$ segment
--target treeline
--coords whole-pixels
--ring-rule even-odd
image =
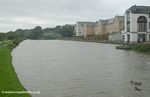
[[[74,33],[73,34],[74,28],[74,26],[72,25],[64,25],[62,26],[57,26],[53,28],[47,28],[43,29],[39,26],[34,27],[36,28],[30,29],[18,29],[15,31],[10,31],[6,33],[0,33],[0,41],[10,40],[23,39],[56,39],[64,37],[72,37]]]

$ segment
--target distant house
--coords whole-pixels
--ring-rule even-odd
[[[96,37],[101,39],[104,40],[117,41],[121,41],[121,33],[124,28],[124,16],[116,16],[113,18],[105,20],[101,20],[97,21],[95,29],[95,33]]]
[[[75,36],[78,36],[82,37],[84,34],[84,26],[85,22],[77,22],[75,25],[74,32],[75,30]]]
[[[125,30],[122,34],[122,38],[124,42],[131,42],[129,43],[139,42],[150,41],[150,6],[135,6],[137,5],[133,6],[126,10],[125,15]]]
[[[95,27],[96,23],[94,22],[77,22],[75,26],[75,30],[74,28],[75,31],[75,35],[78,36],[82,37],[87,38],[93,37],[95,33],[94,34],[95,30]]]
[[[77,22],[75,26],[75,32],[76,36],[78,36],[90,39],[92,38],[93,40],[93,38],[105,40],[109,40],[107,39],[110,37],[110,40],[113,41],[121,41],[121,32],[124,28],[124,16],[115,16],[115,17],[110,19],[104,20],[100,20],[96,22]],[[109,35],[109,37],[107,36]]]

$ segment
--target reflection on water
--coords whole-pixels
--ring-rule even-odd
[[[12,54],[13,56],[13,63],[16,71],[22,83],[28,90],[33,91],[40,91],[42,94],[32,94],[33,97],[150,97],[150,55],[138,53],[132,51],[116,50],[115,47],[117,45],[107,44],[96,43],[78,42],[71,41],[51,40],[27,40],[22,43],[15,49],[14,49]],[[131,80],[141,82],[141,86],[136,86],[142,90],[140,91],[136,91],[133,85],[129,84]]]

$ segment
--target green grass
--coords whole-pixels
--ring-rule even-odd
[[[132,49],[139,52],[150,52],[150,44],[137,44],[133,46]]]
[[[3,94],[2,91],[26,91],[24,87],[22,85],[17,77],[17,74],[16,74],[14,69],[12,65],[11,50],[8,48],[0,48],[0,97],[32,97],[28,94]]]
[[[126,44],[119,46],[115,47],[118,49],[131,50],[133,50],[139,52],[148,53],[149,55],[150,51],[150,44],[145,44],[139,43],[141,44]]]

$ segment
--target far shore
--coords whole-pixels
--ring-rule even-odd
[[[101,41],[103,40],[90,39],[78,38],[72,38],[68,37],[70,38],[63,38],[59,39],[62,40],[75,41],[86,42],[90,42],[101,43],[114,44],[125,44],[123,42],[113,41],[109,41],[105,40]]]
[[[150,42],[136,43],[126,43],[114,41],[107,41],[106,39],[106,41],[91,39],[77,38],[72,37],[74,38],[70,37],[72,38],[63,38],[59,40],[63,40],[75,41],[86,42],[91,42],[100,43],[113,44],[117,44],[121,46],[116,46],[116,49],[127,50],[133,50],[138,52],[147,53],[145,54],[150,54]]]

